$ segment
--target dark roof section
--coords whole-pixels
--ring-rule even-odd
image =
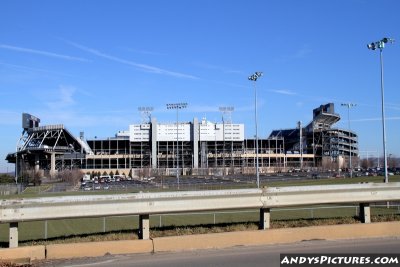
[[[51,125],[35,127],[27,129],[24,133],[23,139],[21,137],[18,153],[64,153],[68,153],[79,152],[83,149],[83,152],[88,154],[93,153],[89,146],[85,141],[75,137],[72,133],[61,124],[56,125]],[[11,163],[16,161],[15,160],[16,153],[10,153],[6,156],[6,160]]]

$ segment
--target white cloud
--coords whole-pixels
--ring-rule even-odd
[[[192,75],[176,72],[171,71],[163,69],[157,67],[144,64],[138,63],[124,59],[119,58],[111,55],[106,54],[102,52],[73,42],[67,41],[66,42],[75,47],[79,49],[100,57],[116,62],[123,64],[129,65],[135,67],[144,71],[172,76],[180,78],[198,79],[198,77]]]
[[[385,103],[385,108],[395,110],[400,110],[400,105],[399,105],[395,103]]]
[[[309,54],[313,51],[312,50],[306,46],[304,46],[297,51],[296,52],[293,57],[296,58],[304,58]]]
[[[381,118],[366,118],[364,119],[355,119],[350,121],[355,122],[363,122],[376,121],[380,121],[383,119]],[[386,117],[385,120],[387,121],[396,120],[400,120],[400,117]]]
[[[161,56],[165,56],[168,54],[164,53],[157,52],[145,50],[134,49],[125,47],[120,47],[123,49],[127,51],[133,52],[136,53],[150,55]]]
[[[268,90],[271,92],[279,94],[288,95],[296,95],[298,94],[294,92],[289,90]]]
[[[55,75],[53,74],[58,75],[71,77],[73,76],[68,74],[57,72],[56,72],[44,69],[34,68],[29,67],[20,65],[10,64],[2,62],[0,62],[0,66],[1,65],[11,68],[27,72],[36,72],[48,74]]]
[[[196,63],[194,64],[202,68],[211,69],[209,70],[214,70],[228,74],[239,74],[244,76],[246,74],[242,72],[242,71],[230,69],[225,67],[214,65],[203,63]]]
[[[57,94],[57,98],[56,100],[47,102],[46,105],[50,108],[54,110],[61,109],[72,106],[76,103],[73,97],[74,94],[76,90],[74,87],[66,86],[60,86]]]
[[[44,56],[62,59],[66,60],[75,61],[88,62],[89,60],[83,58],[77,57],[61,54],[59,54],[51,52],[26,48],[14,46],[4,44],[0,44],[0,48],[19,52],[34,54],[42,55]]]
[[[309,47],[308,45],[304,45],[295,51],[291,54],[283,55],[280,59],[281,61],[286,62],[294,60],[303,59],[307,57],[308,55],[312,53],[312,51]]]

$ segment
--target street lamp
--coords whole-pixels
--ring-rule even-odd
[[[387,38],[383,38],[382,40],[375,42],[373,42],[367,45],[368,49],[372,50],[376,50],[378,47],[380,51],[380,66],[381,72],[380,70],[381,82],[381,107],[382,119],[383,139],[383,147],[384,165],[385,183],[388,183],[387,161],[386,148],[386,142],[385,121],[384,100],[384,89],[383,68],[383,47],[384,49],[386,43],[393,43],[395,39]]]
[[[256,72],[247,78],[249,80],[254,82],[254,86],[255,104],[255,127],[256,133],[255,137],[256,141],[256,169],[257,185],[258,189],[260,187],[259,174],[258,146],[258,127],[257,108],[257,96],[256,81],[264,74],[261,72]]]
[[[179,142],[179,118],[178,111],[187,107],[188,104],[186,103],[176,103],[172,104],[166,104],[168,110],[169,109],[176,109],[176,115],[177,121],[176,126],[177,124],[176,131],[176,139],[177,143],[176,150],[176,173],[178,188],[179,189],[180,182],[179,179]]]
[[[349,143],[349,161],[350,175],[351,179],[353,177],[352,164],[352,140],[350,134],[351,136],[350,117],[350,108],[354,107],[357,105],[352,103],[348,102],[350,103],[342,103],[341,106],[343,106],[347,107],[348,111],[348,120],[349,138]]]

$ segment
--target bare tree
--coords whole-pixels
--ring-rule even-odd
[[[58,178],[62,181],[75,185],[81,180],[83,176],[83,172],[81,170],[77,169],[73,169],[71,170],[64,170],[58,173]]]
[[[390,168],[394,168],[398,167],[398,165],[399,159],[390,155],[388,158],[388,167]]]
[[[34,167],[24,165],[21,175],[22,176],[20,181],[23,183],[28,184],[32,184],[35,186],[41,185],[42,181],[42,174],[41,172],[34,169]]]
[[[339,168],[339,163],[335,161],[334,161],[329,157],[324,157],[322,160],[322,168],[325,170],[334,170]]]
[[[366,169],[370,168],[372,165],[371,159],[367,159],[365,158],[361,160],[361,168]]]

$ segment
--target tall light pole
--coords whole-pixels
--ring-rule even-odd
[[[300,121],[298,122],[299,132],[299,144],[300,160],[300,168],[302,171],[303,167],[303,144],[302,127],[302,122]]]
[[[223,176],[225,176],[225,123],[227,120],[230,124],[232,123],[231,118],[231,114],[234,110],[234,107],[219,107],[219,109],[222,113],[223,127],[223,149],[222,153],[223,157]],[[231,134],[232,132],[232,126],[231,128]]]
[[[142,123],[142,124],[151,123],[151,113],[154,109],[153,107],[149,107],[141,106],[142,107],[138,107],[138,111],[141,113]],[[143,137],[141,132],[140,139],[140,170],[142,174],[143,172]],[[150,161],[150,167],[151,165],[151,160]],[[152,131],[150,130],[149,130],[150,132]],[[151,136],[150,133],[149,136]],[[151,159],[151,157],[149,158]],[[141,130],[142,132],[142,129]]]
[[[383,149],[384,163],[384,167],[385,183],[388,183],[387,159],[386,148],[386,139],[385,120],[384,99],[384,88],[383,67],[383,47],[384,49],[386,43],[393,43],[394,41],[393,39],[384,37],[381,41],[373,42],[367,45],[368,49],[372,50],[376,50],[378,48],[380,51],[380,66],[381,72],[380,70],[381,82],[381,107],[382,119],[383,141]]]
[[[18,174],[19,176],[18,167],[18,151],[19,153],[18,149],[18,145],[16,148],[16,157],[15,172],[15,183],[18,188]]]
[[[177,121],[176,126],[177,124],[176,131],[176,143],[177,141],[176,150],[176,173],[178,188],[179,189],[180,182],[179,177],[179,110],[182,109],[186,108],[188,104],[186,103],[176,103],[172,104],[167,104],[167,109],[176,109],[176,115]]]
[[[349,161],[350,177],[352,178],[353,171],[352,170],[352,140],[350,135],[351,135],[350,117],[350,108],[354,107],[357,105],[352,103],[348,102],[350,103],[342,103],[341,106],[343,106],[347,107],[348,111],[348,122],[349,140],[349,157]]]
[[[256,170],[257,186],[259,189],[260,185],[259,176],[259,172],[258,145],[258,126],[257,107],[257,94],[256,81],[264,74],[261,72],[256,72],[247,78],[249,80],[254,82],[254,86],[255,104],[255,130],[256,132],[255,137],[256,145],[255,143],[256,149]]]

